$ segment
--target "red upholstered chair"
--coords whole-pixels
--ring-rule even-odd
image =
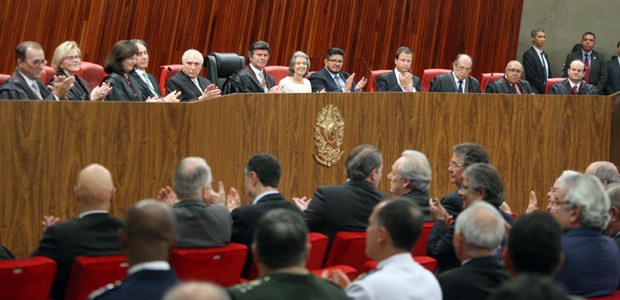
[[[438,263],[434,258],[426,256],[414,256],[413,259],[418,263],[428,270],[433,273],[435,272],[438,265]],[[376,269],[376,268],[378,264],[376,261],[372,260],[365,263],[360,271],[360,273],[365,273],[370,271]]]
[[[0,86],[4,84],[12,75],[6,74],[0,74]]]
[[[182,65],[180,64],[174,64],[170,65],[164,65],[160,66],[161,72],[159,81],[160,89],[163,97],[167,95],[166,88],[167,81],[174,75],[182,70]]]
[[[306,263],[306,268],[310,270],[316,270],[320,269],[324,259],[329,241],[328,237],[320,233],[312,232],[308,234],[308,238],[311,244],[311,248]]]
[[[367,261],[373,260],[365,255],[365,248],[367,233],[365,232],[338,232],[334,238],[325,267],[340,265],[347,265],[352,267],[359,271]]]
[[[248,249],[245,245],[236,243],[230,243],[223,247],[196,249],[177,249],[172,252],[169,262],[179,278],[185,280],[213,281],[225,287],[228,287],[238,283],[240,278],[241,272],[247,256]]]
[[[411,252],[413,256],[425,256],[426,254],[426,249],[429,235],[431,231],[434,224],[433,220],[428,222],[424,222],[423,224],[422,231]]]
[[[275,82],[276,86],[280,81],[281,80],[286,77],[288,72],[289,68],[288,66],[265,66],[265,71],[274,77]]]
[[[65,300],[77,300],[86,299],[90,293],[110,283],[120,281],[126,277],[128,268],[127,258],[123,255],[116,255],[114,256],[101,256],[95,257],[85,256],[77,257],[74,262],[66,289]]]
[[[56,72],[52,67],[48,66],[44,66],[43,69],[43,71],[41,75],[40,79],[46,86],[49,82],[49,81],[53,79],[54,75],[56,75]]]
[[[340,270],[347,275],[348,278],[352,281],[357,277],[358,273],[358,271],[352,267],[344,265],[339,265],[335,266],[329,267],[322,269],[310,271],[314,274],[320,278],[325,271],[328,278],[329,278],[334,270]]]
[[[387,73],[394,70],[372,70],[371,73],[370,79],[368,80],[368,84],[369,92],[376,92],[377,87],[376,86],[376,77],[382,74]]]
[[[614,294],[607,296],[600,297],[596,297],[586,298],[588,300],[620,300],[620,291],[616,291]]]
[[[548,78],[547,81],[545,90],[545,94],[548,94],[551,88],[554,84],[562,81],[566,79],[567,78]]]
[[[100,84],[107,74],[105,72],[103,66],[96,64],[88,62],[82,61],[81,64],[81,69],[76,74],[85,80],[86,80],[91,90]]]
[[[56,263],[51,259],[44,257],[36,257],[24,259],[0,261],[0,296],[2,299],[21,300],[45,300],[49,299],[49,295],[57,267]]]
[[[482,93],[485,93],[486,88],[488,84],[493,82],[504,75],[504,73],[495,72],[493,73],[482,73],[482,75],[480,85]]]
[[[451,72],[451,70],[447,69],[425,69],[423,72],[421,80],[421,86],[423,91],[425,92],[429,92],[430,90],[431,83],[435,78],[436,76],[447,73]]]

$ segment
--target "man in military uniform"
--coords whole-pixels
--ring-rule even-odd
[[[304,266],[309,249],[309,243],[307,237],[308,229],[301,215],[290,210],[284,209],[273,209],[261,218],[256,227],[252,249],[255,255],[261,277],[253,281],[235,286],[228,290],[232,299],[269,299],[273,300],[296,299],[300,300],[307,299],[347,299],[343,290],[333,283],[319,278],[309,272]]]

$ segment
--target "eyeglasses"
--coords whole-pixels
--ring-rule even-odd
[[[343,64],[344,61],[343,60],[331,59],[326,59],[329,61],[335,64]]]
[[[453,168],[452,169],[463,166],[463,164],[462,163],[450,162],[449,164],[449,168]]]
[[[80,60],[81,58],[81,56],[79,55],[75,55],[71,56],[66,56],[62,59],[70,60],[68,61],[75,60]]]
[[[24,60],[35,66],[45,65],[47,63],[46,59],[39,59],[32,61]]]
[[[520,69],[506,69],[506,71],[520,74],[520,73],[524,72]]]

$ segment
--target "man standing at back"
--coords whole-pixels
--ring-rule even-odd
[[[217,86],[207,79],[199,75],[203,67],[204,58],[200,52],[194,49],[190,49],[185,51],[182,57],[182,71],[177,73],[169,79],[166,85],[166,92],[169,94],[179,92],[181,92],[180,101],[200,101],[220,96],[221,91]]]
[[[116,192],[110,172],[102,166],[97,164],[91,164],[80,172],[75,190],[78,211],[80,212],[78,219],[57,223],[59,219],[52,217],[46,217],[43,223],[47,227],[39,246],[30,256],[46,256],[56,261],[58,267],[50,295],[54,299],[63,299],[66,286],[74,260],[77,256],[90,256],[117,255],[122,253],[120,240],[117,232],[124,226],[122,221],[109,215],[110,207]]]
[[[466,54],[458,54],[453,63],[453,72],[448,73],[437,76],[431,83],[431,92],[441,92],[464,93],[481,93],[479,83],[474,77],[468,75],[472,70],[473,62],[472,58]]]
[[[581,50],[568,54],[566,58],[563,70],[562,77],[570,77],[569,68],[572,67],[572,63],[574,60],[578,60],[582,61],[585,67],[584,76],[583,78],[586,83],[594,85],[600,94],[604,94],[604,89],[607,83],[607,70],[606,61],[604,55],[594,50],[593,50],[596,38],[595,34],[591,32],[585,32],[582,36],[581,44],[582,48]]]
[[[542,49],[545,43],[546,35],[543,29],[539,28],[531,31],[532,46],[523,54],[523,65],[527,81],[531,84],[536,94],[544,94],[546,89],[546,80],[553,77],[549,63],[549,59],[546,53]]]
[[[411,66],[413,57],[413,53],[409,47],[399,47],[396,53],[395,64],[395,68],[393,72],[390,72],[377,76],[375,80],[377,89],[377,92],[421,92],[420,83],[420,78],[411,74]]]
[[[345,53],[344,50],[337,48],[330,48],[325,55],[325,68],[322,69],[312,74],[309,78],[313,92],[319,92],[323,91],[328,92],[361,92],[368,81],[364,77],[356,84],[354,81],[355,73],[352,74],[342,71]]]
[[[284,87],[276,85],[276,83],[272,75],[266,72],[264,69],[268,62],[270,55],[271,49],[268,43],[264,41],[256,41],[249,46],[248,57],[250,62],[248,65],[232,74],[223,86],[224,94],[239,93],[284,93]]]

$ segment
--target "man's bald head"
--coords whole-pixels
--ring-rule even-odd
[[[205,282],[186,282],[176,286],[165,295],[164,300],[230,300],[230,298],[224,289],[214,284]]]
[[[82,170],[79,174],[77,184],[75,188],[75,193],[78,200],[78,208],[80,212],[91,210],[109,210],[111,201],[113,200],[116,191],[113,182],[111,173],[104,167],[98,164],[91,164]]]
[[[600,179],[606,189],[608,185],[614,183],[620,183],[620,178],[617,167],[613,163],[606,161],[596,161],[588,166],[585,172],[586,175],[593,175]]]

